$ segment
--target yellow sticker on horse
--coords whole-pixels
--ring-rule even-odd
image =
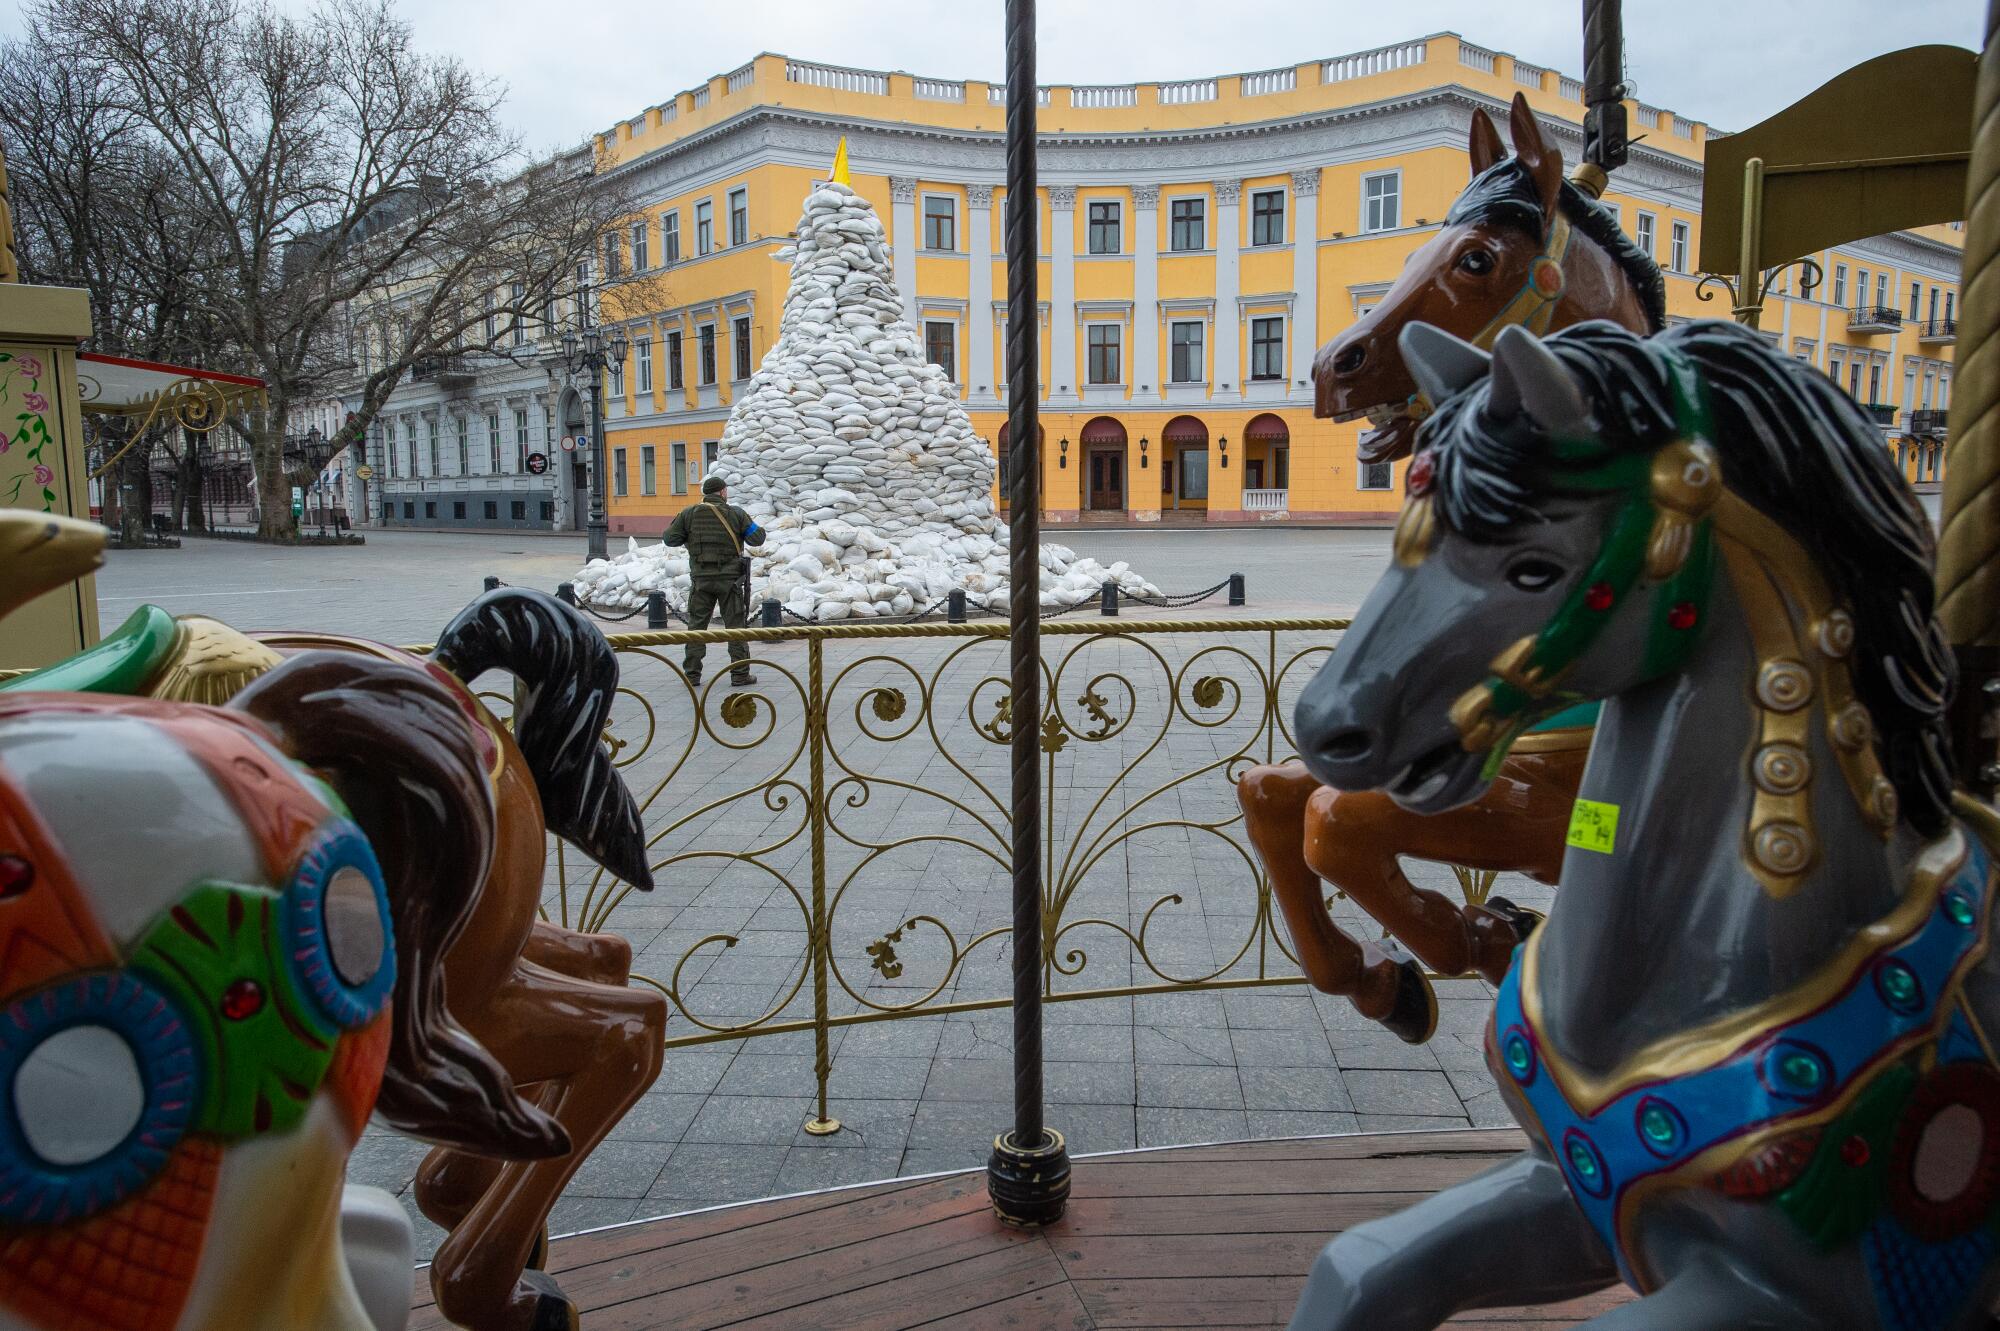
[[[1578,798],[1575,802],[1566,839],[1567,845],[1607,854],[1614,851],[1619,813],[1619,805]]]

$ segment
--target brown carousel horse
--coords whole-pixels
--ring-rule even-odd
[[[1412,1044],[1426,1041],[1436,1028],[1437,1006],[1423,967],[1445,975],[1476,973],[1497,984],[1518,944],[1539,918],[1500,897],[1469,905],[1413,885],[1398,864],[1402,855],[1481,871],[1513,871],[1553,884],[1561,867],[1567,826],[1592,734],[1590,716],[1564,715],[1516,739],[1486,794],[1469,806],[1441,815],[1415,815],[1381,791],[1342,793],[1320,785],[1296,762],[1250,768],[1237,782],[1250,836],[1268,872],[1308,979],[1323,992],[1349,996],[1358,1010]],[[1366,414],[1378,427],[1360,441],[1361,462],[1393,461],[1410,455],[1438,386],[1418,382],[1396,347],[1398,336],[1413,325],[1430,324],[1484,348],[1507,326],[1523,326],[1538,334],[1588,320],[1608,319],[1642,334],[1658,331],[1664,320],[1664,280],[1655,262],[1620,232],[1615,214],[1597,202],[1604,176],[1587,166],[1565,181],[1561,156],[1519,94],[1510,109],[1511,158],[1484,110],[1473,111],[1469,147],[1473,178],[1447,215],[1439,234],[1414,254],[1376,309],[1324,346],[1315,356],[1316,415],[1347,421]],[[1342,932],[1326,910],[1323,880],[1352,898],[1415,956],[1414,961],[1393,944],[1359,943]],[[1398,530],[1398,557],[1414,534]]]
[[[421,1053],[448,1075],[388,1079],[377,1112],[400,1131],[440,1144],[419,1169],[414,1190],[423,1213],[450,1233],[432,1259],[431,1280],[438,1307],[453,1322],[482,1331],[556,1331],[576,1326],[576,1309],[537,1265],[549,1211],[581,1163],[659,1074],[668,1013],[663,995],[627,985],[631,946],[617,936],[578,934],[539,919],[548,831],[561,836],[611,873],[645,890],[652,887],[644,825],[600,738],[619,678],[616,658],[599,632],[573,610],[538,592],[507,588],[480,596],[445,628],[429,661],[365,640],[292,631],[246,636],[212,620],[143,607],[97,648],[0,687],[140,695],[213,704],[260,695],[258,681],[291,658],[310,654],[330,680],[342,662],[366,658],[371,672],[422,676],[449,694],[484,773],[493,813],[488,868],[446,920],[403,939],[403,915],[395,920],[406,975],[424,977],[418,1003],[396,995],[396,1039],[403,1040],[405,1009],[431,1015]],[[77,533],[87,525],[10,510],[0,514],[0,549],[17,548],[5,600],[22,601],[94,568],[103,539]],[[341,685],[300,689],[295,708],[263,718],[302,762],[332,743],[307,743],[315,699],[336,722]],[[375,783],[362,770],[337,787],[365,827],[405,793],[387,769]],[[478,702],[469,685],[496,667],[520,681],[511,731]],[[443,863],[470,831],[432,834],[440,894],[454,870]],[[482,1130],[497,1117],[504,1132]]]

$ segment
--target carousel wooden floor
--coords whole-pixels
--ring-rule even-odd
[[[1072,1199],[1064,1221],[1039,1234],[1010,1231],[992,1220],[982,1172],[850,1188],[626,1225],[554,1242],[547,1267],[583,1309],[582,1331],[693,1331],[697,1328],[1158,1328],[1283,1327],[1311,1262],[1330,1232],[1403,1206],[1467,1176],[1521,1147],[1512,1130],[1306,1138],[1127,1153],[1082,1159],[1074,1165]],[[1555,1331],[1603,1311],[1626,1296],[1609,1291],[1561,1305],[1470,1314],[1453,1323],[1493,1331]],[[444,1328],[422,1280],[412,1331]]]

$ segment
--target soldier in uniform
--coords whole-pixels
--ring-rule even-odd
[[[762,546],[766,535],[745,510],[728,504],[726,481],[721,474],[710,474],[702,484],[703,502],[689,506],[677,515],[663,537],[668,546],[686,546],[689,552],[692,583],[687,618],[692,629],[708,628],[712,613],[719,608],[724,628],[747,628],[747,558],[742,551],[745,545]],[[727,645],[732,664],[731,683],[740,686],[756,682],[748,667],[748,643],[734,642]],[[686,644],[684,670],[690,684],[700,684],[706,645],[700,642]]]

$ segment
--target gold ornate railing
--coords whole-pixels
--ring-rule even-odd
[[[830,1131],[831,1033],[858,1024],[1007,1007],[1009,818],[1003,793],[1010,734],[1004,624],[853,625],[613,635],[623,676],[607,739],[647,818],[657,889],[649,898],[557,845],[546,913],[571,928],[623,932],[636,946],[634,980],[658,986],[675,1008],[670,1047],[811,1031],[818,1128]],[[1331,619],[1074,622],[1044,624],[1044,858],[1047,997],[1052,1002],[1303,983],[1243,826],[1232,783],[1247,765],[1292,757],[1291,706],[1348,621]],[[757,684],[731,686],[724,643],[749,642]],[[706,643],[708,682],[696,690],[681,667],[685,643]]]

